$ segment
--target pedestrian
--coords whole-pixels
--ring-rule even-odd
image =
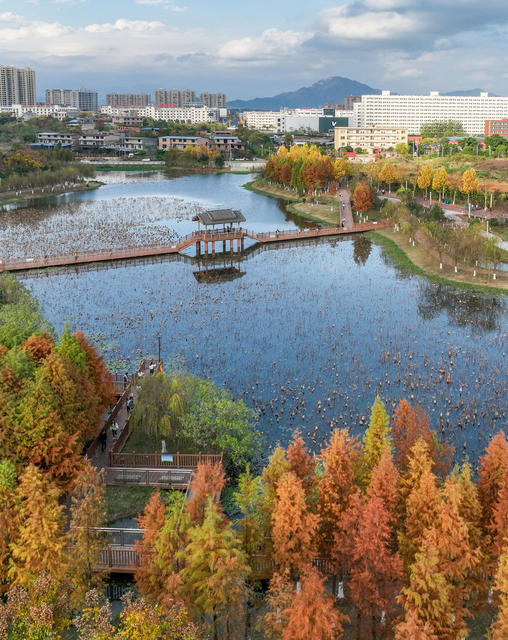
[[[115,439],[117,439],[118,435],[119,426],[116,420],[112,423],[111,428],[112,438]]]
[[[127,372],[125,372],[123,377],[124,387],[124,391],[127,387],[129,382],[129,377]]]
[[[99,436],[99,441],[101,445],[101,450],[103,453],[106,449],[107,445],[107,430],[102,430]]]
[[[150,363],[149,367],[150,375],[153,375],[155,371],[156,367],[156,366],[153,360]]]

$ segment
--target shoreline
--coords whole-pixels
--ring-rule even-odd
[[[204,174],[214,173],[219,174],[225,173],[239,175],[250,175],[255,171],[249,170],[232,170],[228,168],[210,167],[206,168],[200,167],[185,167],[173,166],[169,167],[164,165],[128,165],[124,166],[120,164],[116,165],[111,165],[105,164],[103,165],[96,165],[94,169],[98,172],[106,172],[110,171],[114,172],[118,171],[133,172],[158,172],[171,171]]]
[[[467,273],[463,279],[456,279],[452,277],[453,273],[446,272],[446,276],[441,275],[438,268],[434,269],[428,264],[423,265],[421,260],[416,259],[417,250],[412,251],[396,241],[394,233],[388,229],[367,233],[371,238],[383,247],[386,252],[394,261],[396,265],[413,273],[424,276],[432,282],[449,285],[462,288],[493,293],[508,293],[508,287],[504,282],[491,280],[489,284],[485,282],[475,282]],[[279,194],[275,191],[267,191],[255,185],[256,179],[242,186],[247,189],[256,193],[277,199],[283,199],[288,201],[287,210],[296,215],[329,226],[331,222],[318,216],[312,216],[299,210],[294,206],[303,199]]]
[[[34,190],[34,192],[26,192],[18,196],[4,198],[0,192],[0,207],[4,205],[22,203],[30,200],[62,195],[69,193],[84,191],[89,191],[97,189],[105,184],[96,180],[89,180],[88,185],[78,185],[55,191],[42,191],[42,189]]]

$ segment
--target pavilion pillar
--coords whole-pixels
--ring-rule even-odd
[[[212,241],[212,255],[215,255],[215,241]]]
[[[204,252],[207,256],[208,254],[208,241],[205,241],[204,244]]]
[[[222,252],[225,253],[226,251],[226,242],[224,239],[222,242]]]
[[[241,250],[243,253],[244,249],[244,238],[242,235],[241,240]]]
[[[199,256],[201,255],[201,241],[197,241],[195,247],[196,245],[196,255]]]

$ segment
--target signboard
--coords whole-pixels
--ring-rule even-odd
[[[173,455],[169,454],[161,454],[161,462],[173,463]]]

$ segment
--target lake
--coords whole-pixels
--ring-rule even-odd
[[[494,432],[507,426],[506,376],[507,326],[507,297],[503,294],[484,294],[431,283],[424,277],[399,271],[376,243],[360,235],[317,239],[300,243],[249,247],[243,256],[222,256],[198,262],[192,254],[19,274],[22,280],[39,300],[43,313],[59,332],[66,321],[93,338],[119,370],[133,369],[138,358],[156,356],[159,335],[166,366],[184,366],[188,371],[222,384],[259,411],[259,426],[272,446],[277,440],[285,444],[298,426],[316,450],[333,427],[348,426],[353,433],[363,433],[374,397],[378,393],[391,411],[401,397],[422,404],[438,434],[454,443],[459,459],[466,453],[474,459]],[[108,184],[95,191],[56,197],[22,209],[11,208],[0,215],[0,241],[2,254],[21,255],[155,242],[185,234],[196,226],[190,219],[200,209],[233,207],[245,214],[247,227],[257,231],[310,226],[286,212],[284,203],[248,191],[241,186],[251,178],[243,175],[192,175],[169,179],[162,174],[127,175],[105,174]]]

